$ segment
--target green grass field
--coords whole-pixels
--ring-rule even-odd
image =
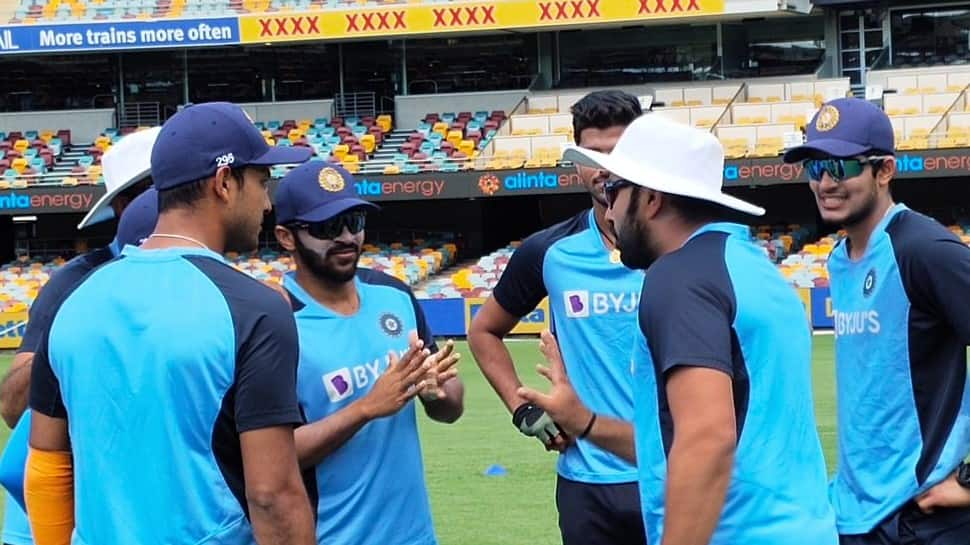
[[[457,345],[462,353],[462,377],[466,386],[465,415],[454,425],[436,424],[422,417],[421,430],[426,470],[436,528],[442,545],[501,545],[525,543],[532,545],[550,545],[559,543],[554,497],[555,475],[555,455],[544,451],[535,440],[522,437],[510,424],[510,417],[477,368],[464,342]],[[835,416],[832,336],[816,336],[814,344],[814,385],[820,434],[830,469],[834,463],[835,443]],[[542,378],[534,373],[534,366],[542,360],[535,341],[513,341],[509,346],[525,383],[544,387]],[[483,474],[493,464],[503,465],[509,471],[505,477],[488,477]],[[3,352],[0,356],[0,371],[6,371],[13,356]],[[10,431],[0,423],[0,445],[5,444]]]

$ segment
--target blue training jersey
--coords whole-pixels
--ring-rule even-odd
[[[318,492],[317,540],[322,545],[436,545],[436,540],[425,482],[414,400],[396,414],[367,423],[339,448],[324,459],[316,468]],[[355,281],[360,303],[358,311],[350,316],[341,315],[318,303],[296,281],[293,272],[284,278],[284,285],[290,293],[299,333],[300,359],[298,378],[299,400],[309,423],[325,419],[368,394],[377,378],[387,369],[389,352],[403,353],[407,350],[409,332],[415,330],[433,353],[437,348],[419,305],[405,284],[383,273],[360,268]]]
[[[251,540],[239,434],[260,428],[297,425],[303,422],[296,396],[297,335],[292,313],[281,296],[257,281],[231,268],[219,255],[204,249],[182,248],[147,250],[126,246],[121,257],[94,270],[65,298],[34,358],[30,408],[54,418],[67,418],[72,443],[75,489],[75,545],[113,543],[166,544],[237,544]]]
[[[970,287],[970,250],[941,224],[900,204],[892,208],[873,231],[861,259],[850,260],[847,238],[834,247],[828,262],[834,318],[837,383],[839,462],[830,493],[836,511],[841,534],[865,534],[905,503],[947,477],[970,452],[970,389],[968,383],[966,346],[970,343],[970,307],[966,302]]]
[[[3,455],[0,459],[0,482],[8,491],[5,498],[3,526],[2,535],[0,541],[7,545],[33,545],[32,534],[24,505],[23,488],[28,450],[28,441],[31,418],[31,412],[28,408],[22,416],[13,430],[4,449]]]
[[[112,259],[116,255],[111,247],[104,247],[80,255],[72,259],[52,274],[50,278],[40,291],[36,299],[30,307],[27,325],[18,353],[36,353],[40,343],[47,335],[56,310],[71,291],[94,269]],[[11,485],[18,488],[8,492],[4,515],[2,541],[10,545],[29,545],[33,543],[28,519],[21,503],[23,499],[23,484],[25,468],[22,463],[16,468],[11,468]],[[22,453],[25,461],[28,447],[30,412],[28,409],[21,419],[14,434],[10,438],[5,448],[4,457],[9,453]],[[22,429],[23,433],[16,433]]]
[[[528,237],[512,256],[493,293],[494,300],[510,314],[520,317],[530,313],[547,295],[554,329],[569,377],[580,399],[594,412],[627,421],[633,420],[633,399],[630,363],[630,343],[637,331],[636,316],[644,273],[628,269],[607,249],[596,226],[592,209]],[[592,484],[609,484],[635,482],[638,476],[635,466],[583,438],[559,457],[558,474],[567,479]]]
[[[701,228],[679,249],[660,258],[648,269],[638,317],[643,334],[635,351],[636,414],[635,431],[642,509],[649,543],[660,543],[663,534],[667,460],[676,433],[666,396],[665,377],[679,366],[705,367],[726,373],[732,378],[738,441],[726,500],[710,545],[834,545],[838,542],[833,513],[826,494],[826,469],[816,428],[811,387],[811,337],[802,302],[761,250],[751,242],[747,226],[717,222]]]

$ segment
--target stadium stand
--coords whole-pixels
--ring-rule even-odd
[[[457,246],[447,237],[437,239],[419,239],[408,242],[366,244],[360,260],[360,266],[384,272],[410,285],[424,281],[454,265],[457,254]],[[0,311],[12,312],[26,309],[36,297],[38,291],[47,281],[52,273],[67,261],[65,255],[42,255],[22,256],[15,261],[0,267]],[[258,279],[280,282],[284,274],[294,268],[292,259],[275,249],[267,248],[249,255],[228,254],[227,259],[238,269]]]

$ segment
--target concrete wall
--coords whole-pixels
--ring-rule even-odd
[[[0,131],[7,132],[13,131],[42,130],[52,130],[69,129],[72,134],[72,143],[91,143],[107,128],[115,126],[114,109],[86,109],[84,110],[71,110],[28,112],[0,113]]]
[[[254,121],[262,122],[291,120],[298,121],[302,119],[331,118],[333,99],[316,100],[281,102],[241,103],[240,105],[247,111]]]
[[[527,94],[528,90],[517,90],[513,91],[496,91],[465,93],[458,93],[431,95],[412,95],[395,97],[395,124],[397,129],[411,129],[416,128],[418,123],[428,113],[434,113],[470,111],[483,111],[504,110],[509,114]]]

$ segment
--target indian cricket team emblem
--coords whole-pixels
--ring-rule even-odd
[[[338,192],[344,189],[345,183],[343,176],[334,169],[329,167],[321,170],[318,177],[318,181],[321,188],[329,192]]]
[[[864,280],[863,289],[863,295],[868,298],[872,293],[875,287],[876,283],[876,274],[875,269],[871,269],[867,274]]]
[[[403,325],[400,319],[396,315],[389,313],[385,313],[380,316],[380,326],[384,333],[392,337],[396,337],[400,336],[403,330]]]
[[[835,128],[839,122],[840,118],[840,114],[838,109],[831,105],[825,105],[820,111],[816,120],[815,126],[817,131],[822,132],[826,132]]]

